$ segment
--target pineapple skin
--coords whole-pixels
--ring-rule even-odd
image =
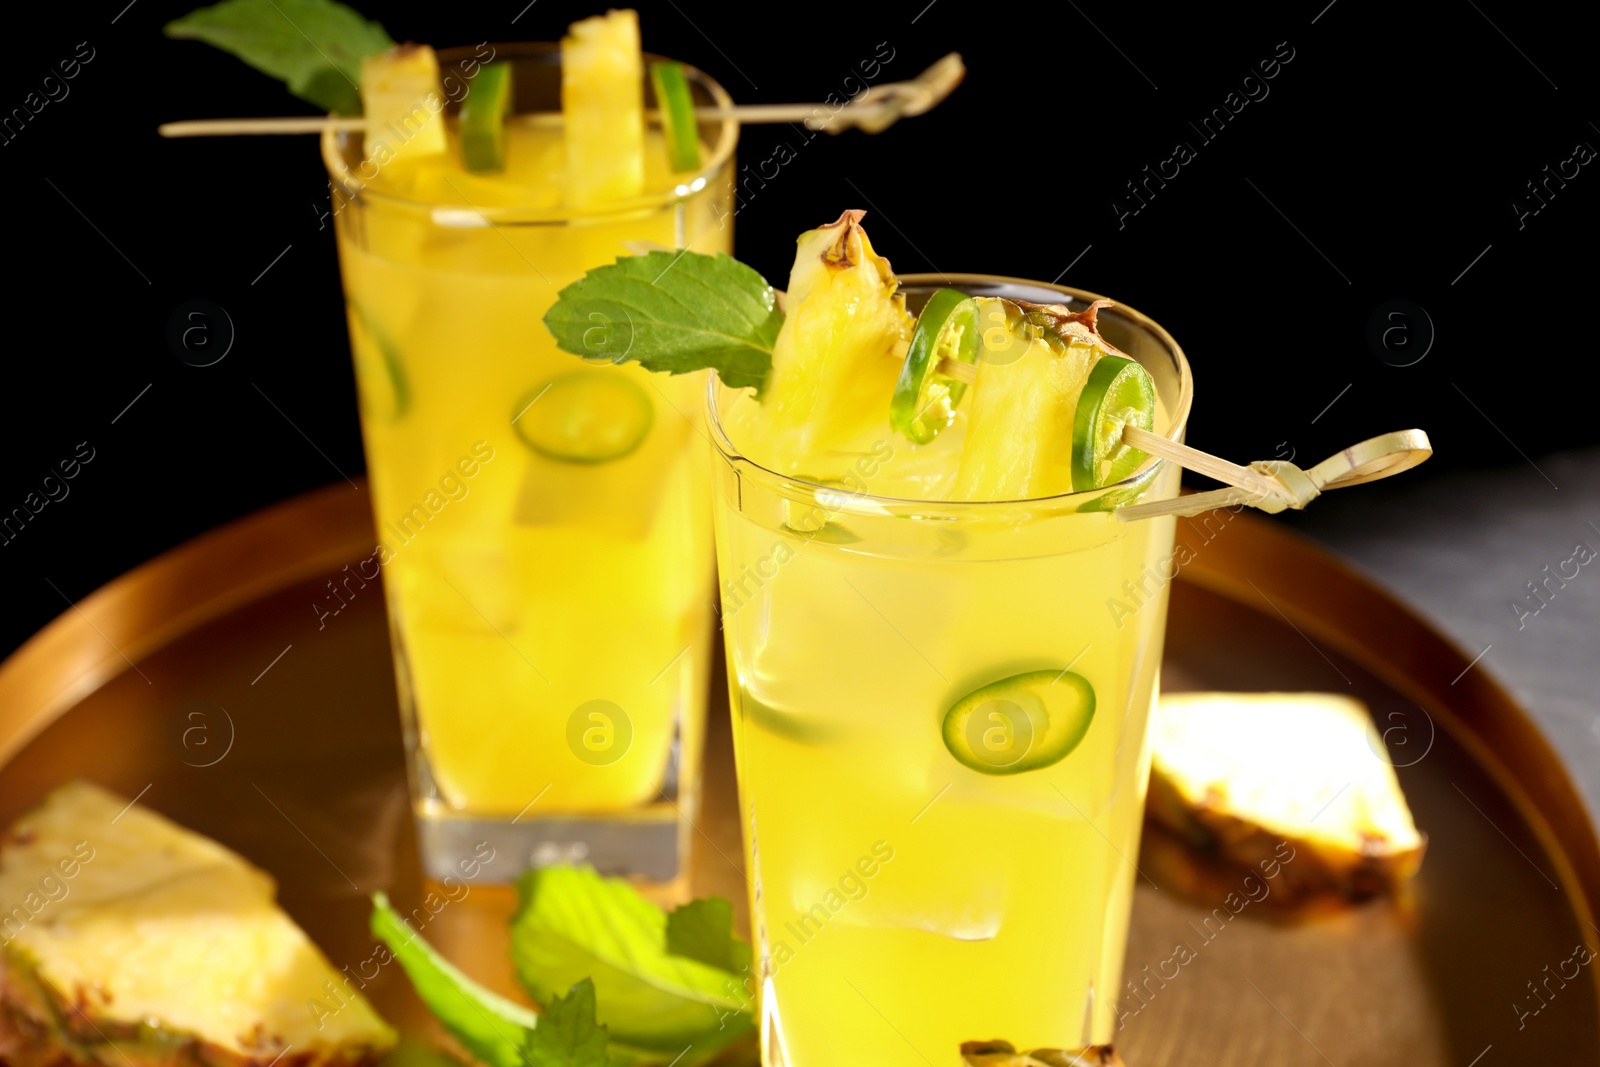
[[[357,993],[339,987],[342,977],[275,903],[273,879],[229,850],[100,788],[77,781],[61,787],[0,837],[0,903],[22,902],[0,918],[0,1062],[17,1067],[100,1065],[107,1067],[268,1067],[366,1067],[394,1043],[395,1034]],[[312,1001],[344,1005],[333,1015],[318,1019]]]
[[[1247,874],[1271,870],[1281,872],[1272,885],[1282,907],[1292,907],[1332,895],[1356,902],[1399,892],[1419,870],[1427,847],[1425,838],[1413,847],[1396,848],[1379,838],[1369,839],[1362,851],[1340,848],[1310,837],[1268,829],[1228,811],[1217,801],[1189,798],[1164,775],[1153,768],[1147,801],[1146,816],[1174,833],[1199,851],[1212,854]],[[1281,853],[1285,844],[1291,851],[1287,859]]]
[[[1093,1046],[1072,1050],[1038,1049],[1025,1052],[1018,1052],[1011,1043],[1003,1040],[963,1042],[960,1049],[963,1063],[971,1067],[1124,1067],[1124,1063],[1111,1045]]]
[[[42,989],[36,978],[33,962],[24,955],[8,953],[0,970],[0,1062],[11,1067],[268,1067],[276,1062],[276,1067],[372,1067],[388,1046],[365,1049],[349,1048],[330,1054],[293,1048],[280,1057],[276,1052],[241,1055],[238,1050],[145,1024],[98,1022],[78,1012],[71,1003]]]
[[[1248,874],[1271,872],[1274,895],[1282,907],[1293,908],[1336,896],[1356,903],[1380,895],[1399,894],[1419,870],[1426,850],[1426,836],[1418,833],[1412,841],[1398,842],[1371,828],[1347,827],[1349,841],[1337,841],[1309,826],[1264,826],[1231,808],[1224,784],[1211,783],[1200,795],[1163,769],[1159,751],[1152,762],[1145,816],[1195,849]],[[1240,699],[1294,700],[1295,694],[1251,694]],[[1397,778],[1389,767],[1386,784],[1404,805]],[[1372,729],[1362,708],[1358,729]]]

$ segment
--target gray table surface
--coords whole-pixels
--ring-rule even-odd
[[[1474,669],[1489,670],[1531,713],[1564,760],[1587,802],[1592,819],[1600,815],[1600,508],[1600,448],[1538,457],[1499,469],[1430,477],[1403,475],[1391,482],[1329,494],[1295,519],[1294,525],[1373,577],[1428,618],[1471,657],[1483,653]],[[1528,582],[1539,586],[1543,600],[1535,599]]]

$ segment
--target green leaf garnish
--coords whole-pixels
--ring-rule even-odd
[[[335,0],[224,0],[167,23],[163,32],[170,38],[199,40],[222,49],[260,71],[285,82],[291,93],[327,111],[348,115],[360,115],[360,66],[363,59],[395,45],[382,26]]]
[[[761,389],[771,365],[772,352],[783,318],[772,287],[753,269],[724,254],[710,255],[683,250],[619,258],[614,264],[597,268],[563,289],[543,320],[561,350],[592,360],[634,360],[649,370],[680,374],[713,367],[727,387]]]
[[[529,870],[518,881],[519,903],[511,923],[511,951],[518,978],[535,1001],[544,1004],[585,977],[593,980],[597,1018],[606,1025],[614,1041],[667,1061],[681,1055],[680,1067],[697,1062],[751,1032],[750,1004],[744,994],[744,976],[668,952],[667,915],[621,879],[602,878],[591,868],[553,866]]]
[[[530,1033],[526,1044],[527,1062],[534,1067],[611,1067],[612,1061],[607,1052],[607,1029],[595,1022],[595,991],[592,981],[585,979],[573,986],[566,996],[553,998],[546,1007],[537,1029]]]
[[[489,1067],[529,1067],[522,1051],[540,1022],[539,1016],[479,985],[448,962],[406,925],[404,919],[391,907],[384,893],[373,895],[374,908],[370,920],[371,933],[383,940],[408,976],[420,998],[445,1027],[467,1050]]]
[[[740,974],[751,964],[751,947],[733,934],[733,908],[730,902],[720,896],[691,901],[667,914],[666,933],[667,950],[670,954],[696,960],[732,973]]]

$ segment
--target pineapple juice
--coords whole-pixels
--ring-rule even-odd
[[[753,399],[721,397],[716,519],[742,809],[745,820],[765,1062],[770,1066],[954,1063],[960,1042],[1003,1038],[1019,1048],[1074,1048],[1112,1040],[1148,769],[1147,719],[1157,688],[1169,581],[1175,572],[1173,519],[1124,523],[1107,510],[1077,510],[1090,494],[1015,503],[914,503],[961,449],[961,421],[928,447],[890,436],[858,443],[861,457],[832,496],[780,478],[737,454]],[[1094,715],[1080,744],[1058,763],[1024,773],[982,773],[954,757],[940,731],[948,708],[981,686],[1022,673],[1069,670],[1094,688]],[[1157,464],[1142,500],[1175,494],[1178,470]],[[1156,426],[1169,432],[1188,400],[1164,393]],[[1004,714],[981,721],[975,743],[1016,724]]]
[[[394,648],[424,817],[594,816],[637,809],[670,788],[669,755],[681,745],[680,779],[696,782],[710,643],[711,536],[700,375],[668,378],[620,361],[627,324],[598,323],[592,361],[560,352],[538,322],[561,288],[640,241],[707,252],[730,251],[732,229],[718,216],[732,191],[727,157],[689,189],[668,171],[658,132],[645,141],[645,196],[614,209],[563,215],[563,131],[511,118],[503,174],[466,172],[453,129],[443,155],[393,160],[337,216],[337,237]],[[551,438],[583,446],[571,454],[551,453]]]

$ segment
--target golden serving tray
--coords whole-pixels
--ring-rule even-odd
[[[1119,1044],[1131,1067],[1282,1065],[1493,1067],[1510,1062],[1595,1063],[1600,1057],[1600,996],[1582,944],[1599,946],[1600,845],[1573,785],[1540,732],[1495,682],[1406,608],[1335,560],[1269,521],[1246,515],[1179,521],[1179,536],[1195,553],[1174,584],[1164,670],[1166,688],[1313,689],[1353,693],[1372,706],[1420,826],[1430,835],[1427,859],[1410,896],[1291,923],[1262,906],[1216,912],[1140,876],[1127,967]],[[341,585],[343,606],[334,616],[328,583],[372,549],[367,493],[341,485],[298,498],[205,535],[122,576],[54,621],[0,667],[0,823],[8,823],[61,781],[80,775],[115,789],[229,845],[278,877],[281,901],[340,967],[371,974],[366,894],[383,889],[404,909],[426,906],[415,857],[381,590]],[[719,699],[709,731],[705,804],[690,865],[694,891],[745,901],[725,703]],[[480,886],[441,908],[423,932],[482,981],[513,991],[504,935],[510,890]],[[391,965],[366,984],[377,1008],[407,1031],[433,1032],[402,975]],[[1149,836],[1141,872],[1175,885],[1172,854]]]

